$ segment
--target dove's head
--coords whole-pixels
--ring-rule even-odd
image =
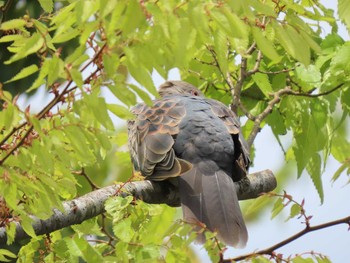
[[[167,81],[161,85],[158,90],[159,93],[161,97],[173,95],[188,95],[204,97],[203,93],[194,86],[186,82],[182,81]]]

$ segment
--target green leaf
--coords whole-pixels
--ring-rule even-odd
[[[13,29],[19,29],[23,28],[26,24],[27,22],[23,19],[13,19],[1,23],[0,28],[0,30],[4,30],[5,31]]]
[[[0,43],[2,43],[14,41],[18,41],[24,39],[25,39],[23,35],[13,34],[15,35],[5,35],[0,38]]]
[[[53,0],[39,0],[39,2],[41,6],[45,11],[46,12],[48,12],[49,13],[53,11]]]
[[[134,117],[134,116],[128,109],[123,106],[115,104],[107,104],[107,106],[108,110],[112,112],[115,115],[122,119],[133,119]]]
[[[283,209],[284,208],[283,199],[284,198],[278,198],[275,203],[271,214],[271,219],[275,218]]]
[[[81,73],[78,69],[74,68],[71,68],[69,72],[71,77],[72,77],[72,79],[79,88],[83,88],[82,87],[84,83],[83,78]]]
[[[62,60],[57,56],[56,55],[52,57],[52,58],[48,64],[48,69],[45,68],[45,72],[44,72],[45,74],[47,69],[47,83],[50,87],[61,75],[62,77],[64,70],[64,64]]]
[[[85,261],[89,263],[100,262],[104,262],[102,255],[92,246],[90,245],[84,237],[80,237],[76,236],[72,238],[70,238],[71,240],[70,242],[69,239],[65,239],[69,252],[74,255],[81,256]]]
[[[99,1],[83,0],[85,1],[77,1],[77,5],[75,10],[77,22],[81,24],[87,21],[97,10],[99,6]]]
[[[292,259],[292,261],[294,263],[314,263],[313,259],[309,258],[304,258],[300,256],[298,256]]]
[[[340,19],[344,22],[347,27],[349,33],[350,27],[350,4],[349,0],[338,0],[338,8],[337,8]]]
[[[125,84],[121,84],[117,83],[120,84],[116,86],[114,85],[108,85],[109,90],[115,95],[115,97],[119,99],[120,101],[129,106],[133,106],[136,104],[137,100],[135,95]]]
[[[103,59],[104,70],[105,70],[108,76],[113,76],[115,75],[120,64],[120,62],[118,54],[114,53],[104,53],[102,57]]]
[[[263,55],[264,55],[270,59],[275,62],[277,62],[281,60],[281,56],[279,55],[274,47],[274,43],[265,37],[262,32],[258,28],[254,27],[252,27],[252,31],[255,42],[256,41],[258,48],[262,51]]]
[[[99,97],[97,98],[94,96],[86,96],[85,98],[86,102],[92,111],[92,112],[96,119],[100,123],[107,129],[113,130],[114,126],[111,120],[107,110],[107,105],[104,98]]]
[[[38,88],[45,83],[45,78],[47,75],[49,71],[49,67],[50,65],[51,59],[46,59],[43,63],[39,72],[39,76],[38,77],[28,89],[27,92],[30,92]]]
[[[147,105],[151,105],[152,104],[152,100],[148,94],[144,91],[135,85],[129,84],[127,85],[144,101]]]
[[[272,87],[267,74],[260,73],[256,73],[252,75],[252,77],[257,86],[258,86],[265,96],[265,97],[269,98],[269,93],[270,95],[273,91]]]
[[[44,39],[42,37],[39,33],[34,33],[30,38],[26,39],[24,45],[21,47],[19,49],[10,59],[4,62],[4,64],[10,64],[27,56],[38,51],[42,47],[44,43]]]
[[[7,244],[8,245],[12,244],[15,240],[16,228],[16,223],[14,222],[10,222],[10,223],[6,225]]]
[[[304,42],[304,40],[296,30],[292,27],[288,25],[281,26],[281,25],[276,22],[272,21],[272,25],[276,32],[276,36],[278,40],[287,52],[288,53],[295,59],[300,62],[306,65],[310,65],[310,50],[309,46],[305,46],[301,49],[299,44]]]
[[[124,242],[130,242],[132,239],[134,235],[134,231],[132,227],[131,226],[132,222],[130,218],[124,218],[118,222],[114,222],[113,225],[113,232],[118,238]]]
[[[4,83],[9,83],[14,81],[22,79],[32,74],[33,74],[39,70],[37,66],[38,65],[33,64],[33,65],[28,66],[22,69],[22,70],[9,80]]]
[[[345,161],[346,162],[342,164],[337,170],[334,174],[332,178],[332,180],[334,183],[347,168],[347,172],[349,176],[350,163],[350,159],[349,159]]]
[[[331,152],[334,158],[338,161],[342,163],[343,163],[348,159],[350,158],[350,142],[343,136],[337,134],[337,135],[333,137],[332,144]]]
[[[215,54],[217,58],[218,63],[220,68],[220,72],[221,70],[225,76],[228,71],[228,60],[226,56],[228,47],[228,40],[225,33],[221,30],[217,30],[213,32],[214,42]]]
[[[20,215],[21,221],[21,226],[22,226],[24,231],[30,236],[32,237],[36,237],[36,235],[34,229],[32,225],[32,219],[26,215],[22,214]]]
[[[84,134],[80,128],[76,126],[69,126],[64,129],[64,132],[71,143],[71,145],[77,154],[81,162],[86,163],[92,163],[95,159],[94,155],[93,155],[88,143]]]
[[[57,32],[53,38],[51,42],[54,43],[63,43],[68,41],[79,36],[81,32],[76,28],[71,28],[67,30],[62,32],[63,31],[57,31]]]
[[[310,176],[319,195],[321,202],[322,204],[324,199],[323,187],[321,177],[321,158],[319,154],[315,153],[308,162],[306,168]]]
[[[11,258],[14,259],[17,257],[15,254],[8,250],[4,249],[0,249],[0,261],[3,262],[10,262],[10,261],[12,262]]]
[[[321,79],[321,74],[318,68],[317,69],[315,65],[312,65],[306,66],[302,64],[295,68],[296,75],[299,79],[306,83],[316,87],[320,85]]]
[[[289,218],[286,220],[288,220],[295,217],[296,216],[300,215],[301,210],[301,206],[298,204],[294,204],[291,206]]]

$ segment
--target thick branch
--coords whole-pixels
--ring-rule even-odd
[[[45,221],[32,216],[34,232],[38,235],[47,234],[52,232],[75,224],[79,224],[86,220],[101,214],[105,212],[104,207],[104,202],[110,197],[118,195],[123,196],[131,195],[138,199],[142,200],[148,203],[157,204],[165,203],[171,206],[180,206],[180,200],[179,194],[175,186],[167,182],[136,181],[138,182],[130,182],[123,184],[110,186],[96,190],[74,200],[63,203],[64,210],[63,212],[57,209],[53,209],[53,215]],[[239,200],[249,199],[258,197],[262,193],[272,191],[277,185],[276,180],[273,174],[270,170],[263,171],[251,174],[246,178],[235,184],[238,194]],[[20,223],[16,222],[16,235],[15,240],[17,241],[25,239],[29,237],[24,231]],[[2,227],[0,230],[0,245],[6,244],[7,239],[6,228]]]

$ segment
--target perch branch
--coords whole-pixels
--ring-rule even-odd
[[[105,212],[104,207],[105,201],[110,197],[118,195],[123,196],[133,195],[136,199],[142,200],[148,203],[157,204],[165,203],[171,206],[180,206],[180,198],[176,187],[168,182],[153,182],[147,181],[128,182],[123,184],[110,186],[99,189],[73,200],[67,201],[63,203],[64,211],[53,209],[53,215],[49,218],[45,220],[32,216],[32,225],[36,234],[39,235],[48,234],[52,232],[75,224],[79,224],[86,220],[101,214]],[[258,197],[262,193],[272,191],[277,185],[276,180],[273,174],[269,169],[263,171],[251,174],[239,182],[234,183],[240,200],[249,199]],[[20,222],[16,222],[16,232],[15,241],[23,240],[29,237],[22,227]],[[7,241],[6,228],[1,226],[0,231],[0,246],[5,245]]]

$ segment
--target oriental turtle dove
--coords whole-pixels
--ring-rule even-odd
[[[131,111],[137,118],[128,122],[129,146],[132,160],[135,171],[139,171],[146,179],[155,181],[176,180],[179,188],[184,220],[199,227],[204,224],[206,228],[217,233],[218,238],[228,245],[236,247],[244,247],[247,241],[247,231],[239,205],[236,190],[234,183],[246,176],[249,163],[249,154],[247,144],[241,134],[240,125],[236,115],[223,104],[215,100],[206,98],[199,90],[190,84],[182,81],[168,81],[160,86],[159,91],[161,98],[153,101],[153,107],[142,103],[135,106]],[[199,235],[198,241],[202,242],[205,240],[203,235]]]

